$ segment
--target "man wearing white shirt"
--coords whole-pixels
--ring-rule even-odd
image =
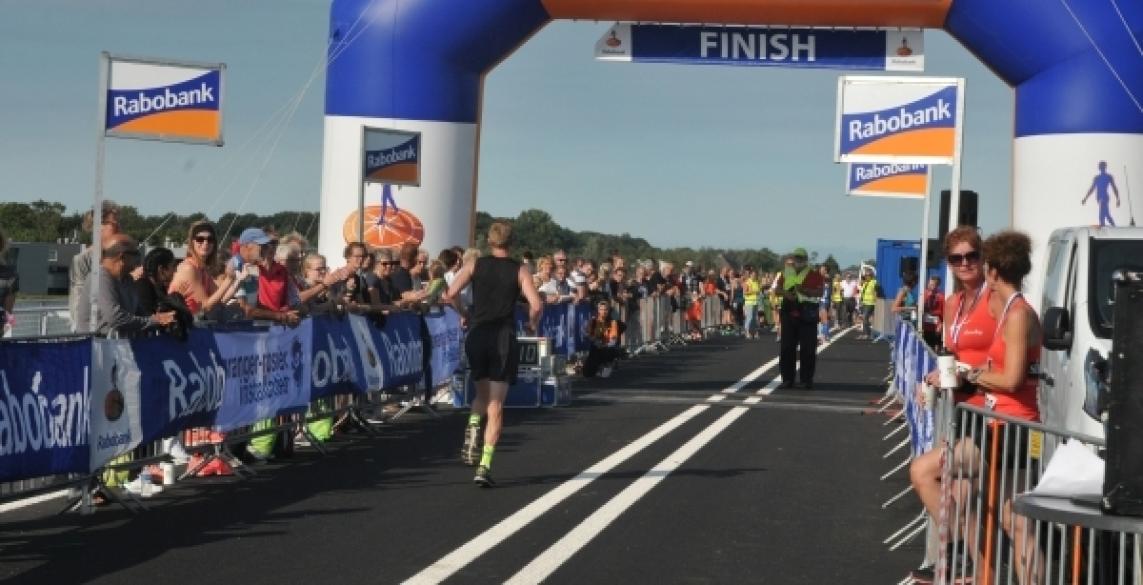
[[[839,309],[841,313],[839,320],[843,327],[853,326],[854,314],[856,310],[859,285],[853,273],[847,272],[841,285],[843,302]]]

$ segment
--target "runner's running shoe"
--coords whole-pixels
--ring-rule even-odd
[[[473,466],[477,464],[480,453],[480,426],[470,425],[466,427],[465,436],[465,440],[462,449],[462,460],[466,465]]]
[[[474,477],[474,483],[481,487],[486,488],[493,487],[495,484],[491,476],[490,469],[484,466],[479,466]]]

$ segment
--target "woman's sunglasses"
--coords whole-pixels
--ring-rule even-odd
[[[964,254],[949,254],[947,257],[949,264],[954,266],[977,263],[981,257],[979,251],[972,251]]]
[[[196,236],[192,239],[197,243],[215,242],[215,236]]]

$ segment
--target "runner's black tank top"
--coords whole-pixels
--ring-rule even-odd
[[[520,263],[513,259],[487,256],[478,258],[474,268],[472,280],[474,309],[473,314],[473,326],[496,323],[514,323],[515,305],[520,295],[519,277]]]

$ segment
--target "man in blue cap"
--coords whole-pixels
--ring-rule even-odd
[[[812,389],[816,363],[818,305],[825,283],[820,274],[808,265],[808,256],[804,248],[797,248],[789,255],[792,262],[786,266],[780,275],[776,286],[783,298],[780,315],[782,332],[779,365],[783,382],[780,388],[794,388],[800,359],[801,381],[806,389]]]

